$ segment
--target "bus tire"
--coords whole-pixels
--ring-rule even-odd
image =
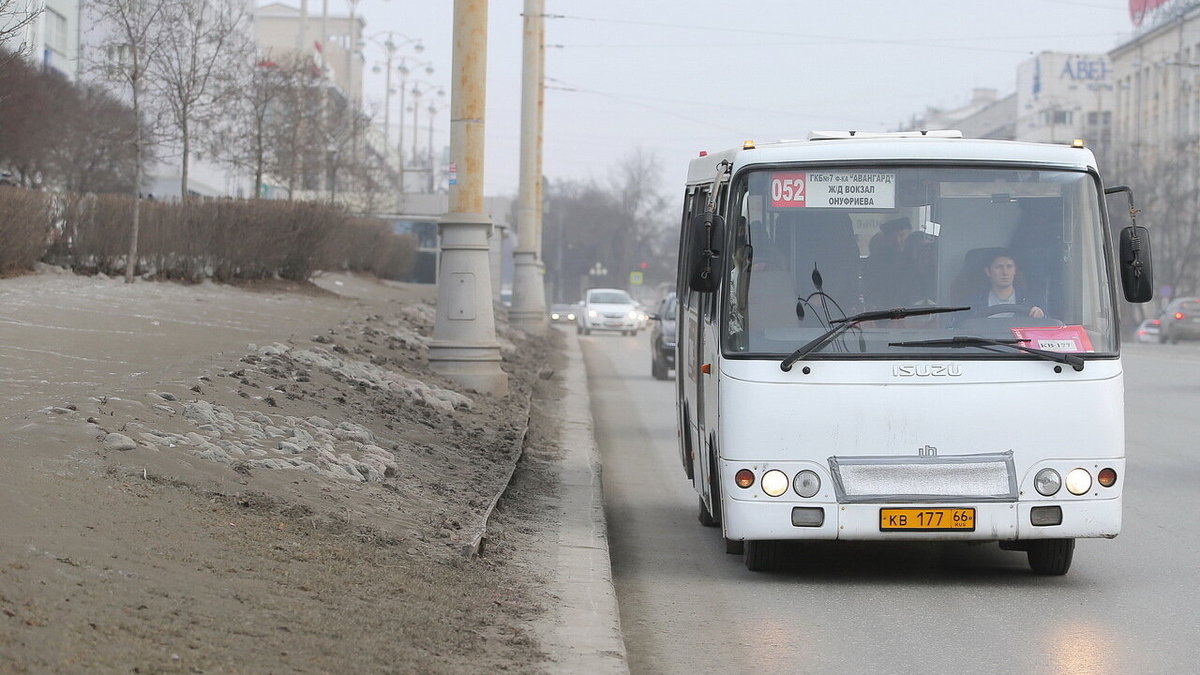
[[[691,436],[690,417],[686,404],[683,404],[679,418],[681,426],[680,433],[680,439],[681,461],[683,465],[686,477],[691,482],[694,478],[693,452]]]
[[[736,540],[725,538],[725,549],[727,554],[736,555],[744,555],[745,542],[742,540]]]
[[[745,565],[749,571],[769,571],[778,569],[783,561],[784,548],[781,542],[770,540],[749,540],[744,542],[743,556]]]
[[[1075,544],[1075,539],[1048,539],[1030,541],[1027,550],[1028,563],[1033,572],[1040,575],[1065,575],[1071,566]]]
[[[719,525],[719,520],[714,519],[712,515],[704,502],[703,497],[698,496],[699,506],[698,520],[701,525],[705,527],[715,527]]]
[[[722,520],[722,516],[721,507],[722,499],[720,482],[718,474],[717,449],[715,436],[710,435],[709,448],[709,477],[710,499],[716,507],[710,513],[715,525],[721,524]]]

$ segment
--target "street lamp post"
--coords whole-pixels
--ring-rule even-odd
[[[513,302],[509,314],[510,324],[541,333],[547,323],[545,300],[545,268],[541,258],[542,196],[542,158],[544,63],[544,0],[524,0],[524,22],[520,151],[520,171],[518,219],[518,245],[513,254]]]
[[[399,160],[400,193],[405,192],[404,179],[405,170],[404,159],[404,131],[403,114],[406,109],[405,100],[408,78],[411,70],[407,62],[412,61],[417,65],[423,67],[426,75],[433,75],[434,69],[430,62],[414,59],[410,57],[401,57],[397,70],[401,73],[400,100],[400,105],[397,117],[399,121],[398,129],[397,152]]]
[[[433,147],[434,126],[433,121],[438,110],[432,102],[428,108],[429,117],[428,132],[427,155],[427,168],[428,172],[427,187],[427,191],[432,194],[435,190],[434,152]]]
[[[368,38],[384,47],[386,56],[385,63],[385,81],[383,146],[385,150],[390,147],[390,117],[391,105],[393,60],[397,51],[409,45],[413,45],[413,50],[418,53],[424,52],[424,46],[420,38],[411,38],[395,31],[384,31],[373,35]],[[401,139],[403,134],[404,90],[406,86],[408,69],[405,62],[408,57],[400,57],[400,63],[396,69],[401,74],[401,105],[398,117]],[[403,185],[403,154],[402,143],[397,146],[399,165],[400,184]],[[386,36],[386,41],[379,43],[378,36]],[[431,74],[432,66],[427,64],[427,69]]]
[[[413,111],[413,128],[412,155],[414,162],[417,162],[419,157],[418,140],[419,136],[418,115],[421,103],[421,96],[427,92],[432,90],[435,85],[419,81],[414,84],[412,92],[414,98]],[[437,97],[445,97],[445,91],[439,87],[436,92]],[[420,89],[423,85],[427,88],[424,90]],[[430,122],[432,128],[432,116]]]
[[[428,356],[430,368],[465,386],[487,394],[502,396],[508,392],[508,376],[501,368],[500,346],[497,340],[488,255],[488,239],[493,227],[484,209],[483,188],[484,133],[487,42],[487,0],[454,0],[454,45],[452,69],[451,124],[451,160],[460,170],[448,194],[448,211],[439,222],[442,263],[439,267],[437,312]]]

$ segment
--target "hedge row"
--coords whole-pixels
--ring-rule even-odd
[[[417,244],[411,236],[394,234],[386,222],[353,217],[339,208],[325,204],[258,200],[220,200],[183,203],[143,201],[140,207],[137,274],[169,279],[199,280],[209,278],[220,281],[272,278],[307,280],[315,270],[346,270],[372,273],[383,278],[400,279],[409,273]],[[131,197],[107,195],[71,196],[0,187],[0,272],[7,273],[30,269],[40,260],[68,266],[79,273],[123,274],[128,254],[134,202]]]

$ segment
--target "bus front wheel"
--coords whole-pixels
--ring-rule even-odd
[[[744,563],[749,571],[768,571],[777,569],[781,566],[784,556],[784,547],[782,542],[770,540],[748,540],[743,542],[743,549]]]
[[[1072,563],[1075,539],[1048,539],[1030,541],[1027,550],[1028,563],[1033,572],[1040,575],[1063,575],[1067,573]]]

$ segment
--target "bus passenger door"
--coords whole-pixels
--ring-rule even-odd
[[[724,285],[723,281],[714,292],[696,293],[696,314],[688,320],[694,320],[694,332],[695,368],[689,367],[689,373],[693,378],[696,424],[694,471],[694,484],[708,510],[714,524],[721,521],[720,486],[717,473],[719,464],[718,423],[719,340],[720,312],[719,296]],[[716,198],[709,204],[701,203],[702,207],[712,208],[718,214],[724,210],[726,186],[718,183]],[[716,247],[723,252],[726,247],[721,241]]]
[[[699,418],[700,404],[698,386],[700,371],[699,349],[701,345],[700,319],[701,315],[701,305],[706,295],[692,290],[688,285],[686,256],[696,235],[691,226],[693,218],[703,211],[707,198],[707,191],[702,188],[692,188],[686,196],[680,240],[680,268],[677,283],[677,324],[678,328],[676,376],[681,460],[688,478],[692,480],[699,492],[702,473],[696,470],[701,451]]]

